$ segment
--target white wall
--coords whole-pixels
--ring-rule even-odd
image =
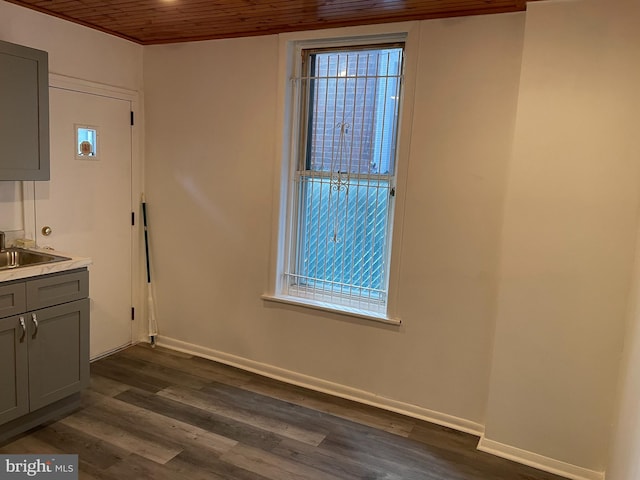
[[[24,230],[22,202],[16,200],[22,198],[22,183],[13,181],[0,181],[0,231],[8,232],[13,231]]]
[[[392,368],[389,375],[413,371],[415,378],[402,376],[406,386],[392,384],[385,393],[395,399],[404,390],[410,391],[400,399],[483,424],[494,326],[497,271],[503,200],[517,100],[524,21],[524,15],[516,14],[422,22],[406,205],[399,286],[399,311],[405,325],[400,335],[384,338],[378,348],[388,350],[387,342],[396,347],[387,358]]]
[[[607,473],[607,480],[640,480],[640,414],[640,242],[640,235],[636,232],[636,256],[628,312],[628,319],[622,356],[620,380],[618,390],[618,400]],[[626,25],[632,24],[631,42],[629,47],[630,57],[634,59],[640,58],[640,31],[636,28],[640,19],[640,4],[630,0],[622,3],[620,10],[621,16],[619,21]],[[635,71],[631,77],[637,87],[640,67],[640,63],[636,61],[629,64]],[[634,142],[632,151],[636,159],[640,158],[640,142]],[[637,131],[638,121],[634,123]]]
[[[619,11],[604,2],[562,1],[528,4],[517,120],[505,211],[496,333],[486,426],[486,439],[599,472],[605,469],[617,380],[635,246],[640,185],[638,154],[639,99],[638,94],[637,16],[631,19],[629,9]]]
[[[638,360],[640,349],[638,314],[627,306],[636,237],[638,194],[638,67],[637,8],[632,0],[614,0],[621,8],[605,8],[599,1],[561,0],[529,3],[527,13],[421,21],[410,160],[400,167],[408,174],[399,277],[400,328],[264,302],[259,296],[267,289],[274,210],[274,178],[278,175],[277,144],[278,37],[272,36],[149,47],[144,47],[0,1],[0,39],[50,51],[50,71],[139,91],[144,83],[146,107],[146,180],[162,341],[307,383],[481,432],[486,424],[486,440],[599,472],[605,467],[616,393],[620,392],[610,479],[638,479],[637,447],[640,443]],[[12,181],[0,183],[0,228],[21,227],[20,185]],[[618,365],[625,335],[622,376],[618,385]],[[357,34],[361,29],[345,29],[342,34]],[[632,305],[637,305],[637,280]]]
[[[302,375],[311,383],[342,387],[426,413],[433,410],[455,424],[478,430],[483,422],[491,355],[501,206],[515,114],[524,14],[515,14],[420,22],[418,69],[410,160],[408,185],[401,259],[398,310],[404,324],[399,328],[264,302],[259,296],[267,290],[274,199],[273,180],[281,165],[274,157],[277,139],[278,37],[270,36],[145,48],[144,62],[147,138],[147,185],[162,341],[186,342],[186,346],[242,359]],[[363,30],[352,29],[336,32],[342,35],[355,34]]]
[[[24,8],[0,0],[0,40],[20,44],[49,52],[49,72],[124,88],[138,91],[142,89],[142,47],[131,42]],[[0,230],[20,230],[24,229],[21,182],[0,182]]]
[[[625,336],[625,344],[622,359],[622,366],[619,389],[619,396],[607,473],[607,480],[640,480],[640,457],[638,453],[640,449],[640,256],[637,255],[634,272],[634,282],[631,295],[630,317]],[[636,251],[640,251],[639,244]]]
[[[269,188],[281,165],[273,159],[277,141],[278,37],[262,37],[145,48],[144,70],[147,105],[147,185],[152,219],[162,340],[169,344],[411,412],[471,430],[487,428],[485,440],[523,454],[545,468],[568,468],[571,474],[595,477],[605,468],[635,245],[639,186],[634,128],[637,124],[637,81],[628,11],[609,15],[599,1],[566,1],[530,3],[526,14],[473,17],[421,22],[412,137],[408,173],[399,277],[398,310],[404,325],[395,328],[299,308],[265,303],[259,297],[266,289],[275,191]],[[197,268],[176,253],[176,244],[192,245]]]

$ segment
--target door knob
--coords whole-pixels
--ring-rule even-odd
[[[52,231],[51,227],[47,226],[43,226],[41,232],[43,236],[49,236],[52,232]]]

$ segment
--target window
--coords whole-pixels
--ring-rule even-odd
[[[81,126],[77,125],[75,126],[76,134],[76,159],[83,160],[89,159],[94,160],[98,160],[97,151],[97,139],[98,135],[96,127]]]
[[[283,271],[282,294],[307,302],[384,315],[387,303],[392,217],[395,191],[396,147],[398,136],[404,45],[400,43],[352,47],[345,49],[302,49],[299,84],[296,90],[299,120],[294,134],[296,155],[290,181],[289,223],[286,260]]]

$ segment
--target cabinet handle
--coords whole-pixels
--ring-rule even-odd
[[[20,343],[23,343],[25,338],[27,329],[26,326],[24,317],[20,317],[19,320],[20,325],[22,329],[22,334],[19,340]]]
[[[33,332],[32,339],[35,339],[37,335],[38,331],[38,326],[39,326],[36,314],[34,313],[32,313],[32,321],[35,327],[34,334]]]

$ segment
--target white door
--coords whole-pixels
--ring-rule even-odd
[[[91,325],[90,356],[95,358],[132,342],[131,304],[131,265],[132,145],[130,119],[131,103],[125,100],[51,87],[50,94],[51,180],[47,182],[35,182],[35,208],[37,244],[42,247],[48,246],[60,251],[93,258],[90,268]],[[78,143],[76,129],[82,126],[97,132],[97,140],[83,145],[86,154],[93,149],[95,154],[77,155]],[[51,233],[44,234],[48,226]]]

